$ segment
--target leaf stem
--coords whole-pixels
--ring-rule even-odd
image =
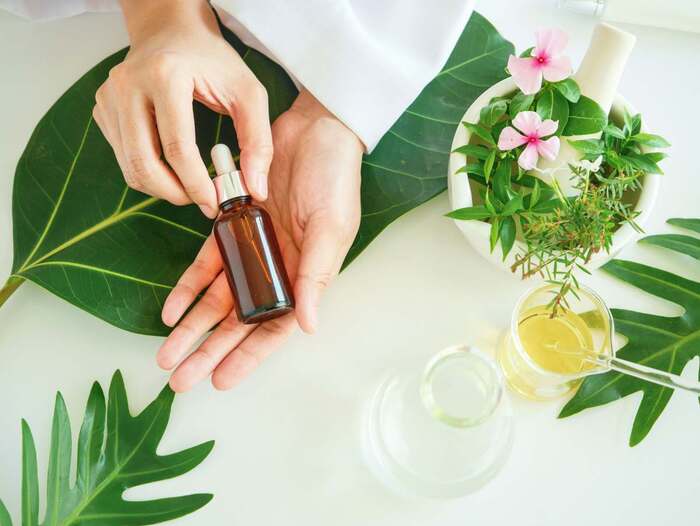
[[[0,290],[0,308],[6,301],[25,280],[25,279],[19,276],[13,275],[7,279],[4,285]]]

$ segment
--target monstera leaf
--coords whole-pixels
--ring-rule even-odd
[[[107,404],[101,386],[96,382],[91,389],[78,439],[77,456],[77,469],[75,485],[70,486],[71,447],[72,439],[69,419],[63,398],[59,392],[56,397],[52,428],[48,471],[45,515],[43,521],[39,521],[39,497],[36,448],[31,431],[26,421],[22,420],[22,508],[20,525],[26,526],[65,526],[93,524],[103,526],[145,525],[158,523],[186,515],[202,507],[211,500],[212,494],[196,494],[151,500],[127,501],[121,495],[129,488],[182,475],[197,466],[207,457],[213,446],[213,440],[179,452],[166,455],[158,455],[156,451],[167,426],[174,397],[173,391],[167,385],[152,403],[137,416],[130,416],[126,392],[121,374],[118,370],[112,378]],[[0,500],[0,526],[13,526],[9,514]]]
[[[125,49],[104,60],[73,85],[40,121],[19,161],[13,190],[14,261],[10,278],[0,292],[0,305],[26,280],[30,280],[62,298],[120,328],[144,334],[165,335],[170,330],[159,320],[163,299],[195,255],[212,226],[195,207],[175,207],[127,188],[111,150],[91,117],[95,92],[113,67],[124,58]],[[350,263],[392,220],[445,190],[448,157],[453,132],[466,109],[484,89],[503,78],[507,56],[514,50],[484,18],[474,13],[440,75],[430,83],[362,165],[362,226],[345,263]],[[290,106],[296,94],[294,86],[281,68],[257,52],[242,45],[231,32],[222,27],[225,36],[268,90],[271,120]],[[211,146],[220,140],[235,146],[235,134],[230,120],[195,104],[197,143],[207,163]]]
[[[628,339],[627,344],[616,354],[621,358],[679,375],[690,360],[700,355],[700,283],[679,276],[674,274],[630,261],[614,260],[603,267],[608,273],[649,293],[679,305],[685,310],[679,317],[667,317],[619,309],[612,310],[617,330]],[[643,391],[643,397],[635,418],[630,438],[630,445],[634,446],[646,437],[673,394],[673,390],[614,372],[587,377],[574,396],[561,411],[560,417],[570,416],[588,408],[605,404],[639,391]],[[660,246],[697,259],[700,247],[700,239],[691,236],[678,234],[667,234],[647,237],[640,242]],[[668,223],[700,232],[700,219],[671,219]],[[688,258],[688,264],[694,264]]]

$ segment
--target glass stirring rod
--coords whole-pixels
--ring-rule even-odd
[[[587,357],[583,359],[604,367],[606,371],[611,370],[656,384],[662,386],[685,391],[700,395],[700,382],[686,379],[678,375],[653,368],[615,357],[598,355],[597,357]]]

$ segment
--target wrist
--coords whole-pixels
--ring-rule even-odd
[[[181,35],[202,31],[219,33],[218,26],[213,12],[207,0],[120,0],[121,5],[130,41],[132,47],[139,45],[156,35],[163,32],[173,32]]]
[[[292,105],[291,110],[302,116],[310,122],[325,122],[334,124],[336,129],[345,136],[347,137],[348,141],[356,144],[360,153],[364,152],[365,148],[363,143],[356,134],[331,112],[306,89],[302,89]]]

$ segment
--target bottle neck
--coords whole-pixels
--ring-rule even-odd
[[[224,213],[249,204],[253,201],[250,195],[245,195],[243,196],[239,196],[225,201],[219,205],[220,211]]]

